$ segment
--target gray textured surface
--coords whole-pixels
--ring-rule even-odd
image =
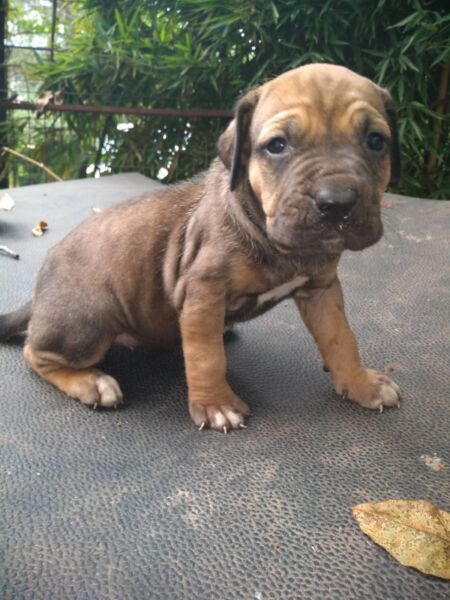
[[[67,398],[26,369],[17,342],[0,346],[0,506],[3,555],[0,564],[0,598],[5,599],[87,598],[123,600],[172,599],[259,599],[437,600],[450,598],[450,584],[402,567],[361,533],[350,514],[352,504],[394,497],[424,498],[450,511],[450,297],[450,204],[389,196],[393,207],[385,209],[386,236],[375,248],[345,256],[340,269],[349,315],[367,365],[382,369],[390,365],[404,393],[402,409],[373,413],[335,397],[312,342],[289,301],[251,323],[240,325],[227,343],[230,383],[255,412],[247,430],[224,435],[208,431],[198,432],[189,421],[180,351],[112,350],[105,361],[104,369],[118,378],[128,402],[118,411],[93,411]],[[146,191],[153,184],[140,175],[122,175],[98,180],[36,186],[10,191],[17,204],[13,213],[0,213],[0,240],[22,254],[19,262],[0,256],[0,312],[6,312],[28,299],[36,273],[47,249],[90,212],[92,206],[101,206]],[[424,453],[441,457],[446,467],[438,472],[430,471],[419,457]],[[51,228],[42,239],[33,238],[29,232],[38,219],[47,219]]]

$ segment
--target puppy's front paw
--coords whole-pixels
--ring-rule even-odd
[[[200,401],[193,398],[189,399],[189,409],[192,420],[200,429],[207,427],[226,433],[232,429],[245,428],[244,422],[246,417],[250,414],[249,407],[233,393],[231,391],[222,398],[213,399],[209,402],[204,400]]]
[[[393,406],[400,407],[400,389],[398,385],[385,375],[372,369],[363,369],[354,379],[344,384],[340,384],[336,385],[336,391],[340,394],[364,407],[382,412],[384,406],[391,407]]]

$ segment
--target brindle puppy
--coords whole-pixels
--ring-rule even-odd
[[[237,105],[235,117],[218,142],[219,156],[206,173],[195,179],[160,191],[147,197],[119,204],[84,222],[50,252],[36,283],[32,303],[0,319],[0,337],[4,338],[29,328],[24,353],[28,364],[46,380],[87,405],[115,406],[123,400],[117,381],[94,367],[115,341],[138,344],[182,341],[189,394],[189,411],[196,426],[224,430],[242,427],[249,408],[228,386],[223,338],[224,327],[257,316],[287,297],[292,297],[318,345],[326,369],[330,371],[336,392],[367,408],[376,409],[399,404],[399,387],[387,377],[362,365],[355,339],[345,317],[341,288],[336,269],[342,250],[360,250],[377,242],[382,234],[379,202],[389,182],[399,176],[399,153],[395,115],[390,95],[372,82],[342,67],[323,64],[305,66],[286,73],[248,93]]]

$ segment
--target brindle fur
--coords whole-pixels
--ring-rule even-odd
[[[50,252],[40,272],[33,295],[32,307],[0,317],[0,338],[29,327],[24,353],[28,364],[47,381],[86,404],[112,406],[123,400],[117,381],[93,367],[117,339],[138,344],[182,342],[189,394],[189,409],[195,424],[225,431],[242,426],[249,409],[233,392],[226,381],[226,361],[223,340],[224,326],[255,317],[275,304],[258,305],[258,296],[302,274],[308,278],[307,284],[291,293],[306,324],[315,339],[337,392],[370,409],[399,404],[399,388],[384,375],[363,367],[354,338],[346,319],[336,268],[343,249],[359,250],[376,242],[381,237],[380,200],[391,178],[399,176],[398,143],[392,102],[388,93],[368,80],[338,66],[311,65],[288,72],[250,92],[237,104],[235,117],[218,142],[219,156],[208,171],[194,179],[113,207],[85,221]],[[347,222],[325,222],[314,203],[318,188],[324,182],[357,190],[358,201]],[[368,131],[375,128],[389,141],[386,150],[376,155],[363,144]],[[289,139],[289,153],[272,157],[264,150],[268,140],[280,134]]]

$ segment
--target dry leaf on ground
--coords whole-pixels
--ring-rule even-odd
[[[32,234],[37,237],[38,237],[42,236],[44,232],[48,229],[48,223],[44,221],[39,221],[36,225],[32,230]]]
[[[424,573],[446,579],[450,579],[450,514],[437,508],[429,502],[421,500],[410,500],[393,499],[375,503],[365,503],[353,507],[352,512],[362,530],[374,541],[383,547],[399,561],[402,565],[415,568]]]

